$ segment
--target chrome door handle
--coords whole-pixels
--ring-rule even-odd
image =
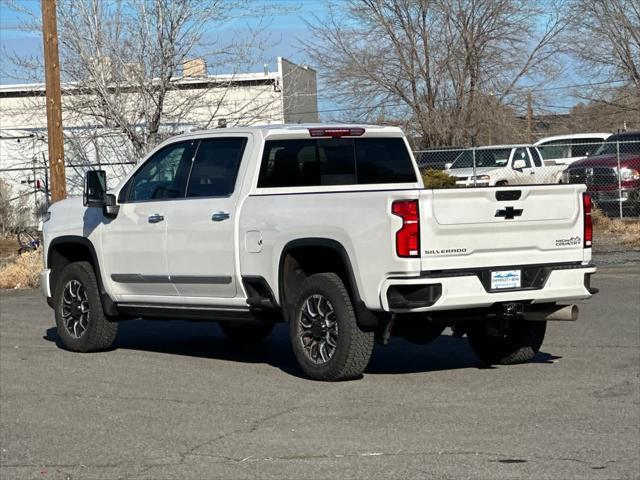
[[[214,212],[212,215],[211,220],[217,222],[225,220],[230,218],[230,214],[227,212],[221,211],[217,211],[219,212]]]
[[[164,216],[156,213],[157,214],[150,215],[148,218],[148,223],[158,223],[164,220]]]

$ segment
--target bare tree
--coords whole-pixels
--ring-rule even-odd
[[[623,80],[634,86],[640,93],[640,3],[636,0],[573,0],[570,7],[573,15],[572,36],[570,45],[570,50],[589,72],[590,77],[600,81],[616,81]]]
[[[589,80],[594,86],[580,89],[574,92],[575,97],[591,106],[583,108],[579,111],[589,124],[603,123],[602,114],[607,113],[604,123],[613,123],[619,128],[626,125],[640,126],[640,2],[636,0],[572,0],[569,11],[572,17],[571,37],[567,39],[567,49],[578,62],[580,70],[588,73]],[[594,118],[587,118],[589,112]]]
[[[478,135],[492,135],[494,140],[510,129],[514,132],[514,112],[506,107],[517,104],[524,91],[539,85],[541,73],[551,74],[558,41],[568,22],[551,8],[553,2],[547,3],[546,24],[539,26],[540,9],[536,2],[508,0],[350,0],[332,5],[327,19],[317,17],[310,25],[315,39],[305,42],[305,47],[321,71],[337,98],[360,108],[369,105],[371,109],[362,109],[364,116],[371,114],[395,118],[408,118],[405,128],[421,139],[419,146],[465,144]]]
[[[139,157],[166,137],[187,128],[206,128],[211,126],[223,104],[229,123],[249,122],[267,112],[274,99],[260,91],[250,97],[229,101],[228,93],[238,74],[253,65],[262,63],[262,42],[266,40],[263,23],[274,11],[249,0],[120,0],[113,2],[98,0],[58,0],[58,19],[64,99],[64,113],[67,126],[82,125],[84,138],[92,131],[101,136],[114,132],[125,137],[134,156]],[[34,78],[41,78],[42,66],[38,57],[12,57],[21,71],[31,71]],[[258,16],[257,29],[246,28],[234,35],[227,26],[229,21]],[[210,82],[208,74],[222,72],[227,75]],[[212,37],[217,31],[226,32],[227,39]],[[28,28],[39,29],[38,19],[34,18]],[[189,82],[198,83],[199,88],[189,88]]]

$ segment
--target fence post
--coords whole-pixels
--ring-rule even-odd
[[[476,175],[476,151],[475,147],[472,147],[472,151],[473,167],[473,183],[474,187],[477,186],[476,183],[477,182]]]
[[[622,197],[621,175],[620,152],[620,144],[619,140],[616,141],[617,153],[617,168],[618,186],[619,208],[619,216],[622,220],[623,216]]]

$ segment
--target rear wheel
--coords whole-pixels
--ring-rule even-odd
[[[65,348],[74,351],[83,352],[104,350],[110,348],[117,335],[118,324],[108,320],[104,313],[96,278],[92,265],[88,262],[83,261],[69,264],[63,269],[59,278],[56,283],[56,290],[54,296],[54,304],[57,332]]]
[[[372,353],[374,341],[374,332],[363,331],[357,324],[356,317],[351,299],[340,277],[333,273],[319,273],[311,276],[304,280],[298,292],[290,319],[290,335],[294,354],[303,371],[310,377],[318,380],[335,381],[353,379],[360,376],[368,364]]]
[[[512,321],[488,320],[481,322],[474,322],[469,325],[466,332],[470,344],[475,353],[483,362],[489,365],[496,364],[504,365],[522,363],[529,361],[538,353],[543,342],[546,330],[546,321],[532,321],[518,320]]]

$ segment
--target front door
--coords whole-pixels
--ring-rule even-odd
[[[511,184],[531,184],[535,183],[535,171],[532,167],[531,160],[528,153],[527,148],[518,148],[514,151],[511,165],[513,166],[516,161],[520,160],[524,161],[524,168],[520,169],[513,169],[514,181],[508,182]]]
[[[235,210],[241,182],[237,180],[243,154],[250,138],[241,135],[203,139],[198,146],[186,189],[186,198],[172,203],[167,222],[167,254],[169,275],[179,294],[185,297],[185,303],[189,303],[189,297],[230,298],[235,297],[238,290],[235,263]]]
[[[185,141],[166,146],[151,156],[136,172],[124,187],[119,199],[120,209],[117,217],[105,225],[102,241],[103,263],[106,269],[105,275],[118,301],[156,301],[162,298],[177,296],[177,290],[170,281],[166,253],[167,213],[171,204],[184,195],[186,183],[196,141]]]

